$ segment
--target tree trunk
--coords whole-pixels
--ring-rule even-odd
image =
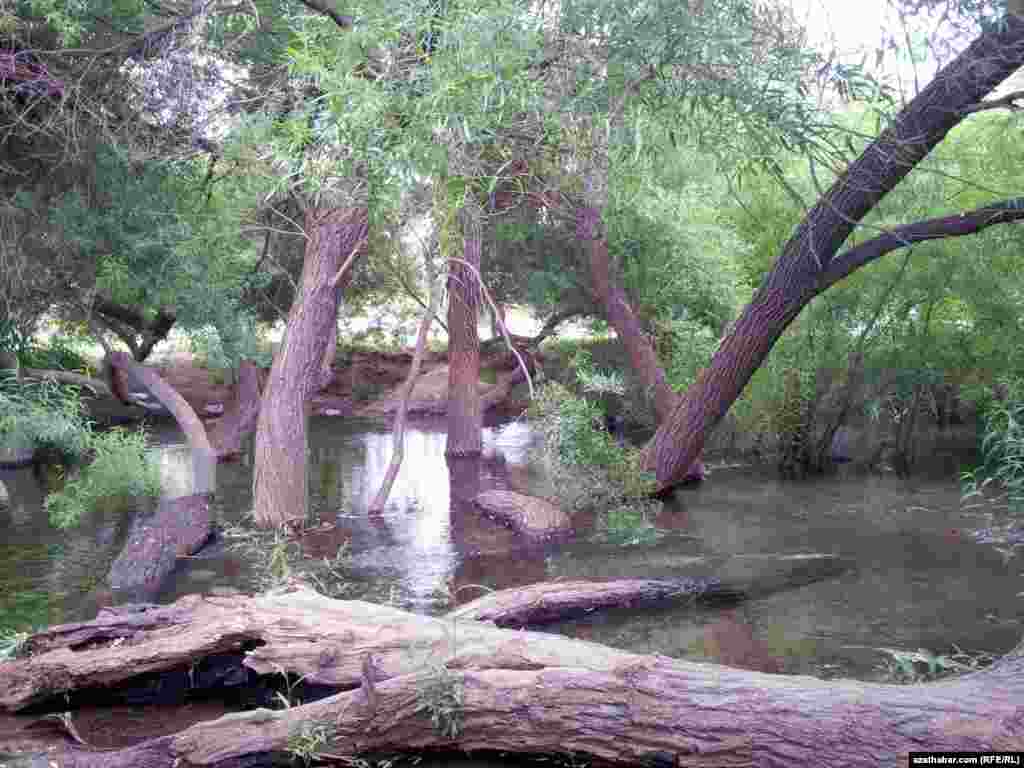
[[[429,305],[425,310],[419,327],[416,345],[410,369],[403,387],[402,398],[394,419],[392,434],[393,438],[393,452],[384,478],[377,494],[367,510],[372,513],[379,513],[383,511],[392,486],[400,469],[404,456],[404,435],[409,402],[417,379],[419,375],[431,325],[439,307],[441,291],[439,286],[435,286],[432,273],[430,274]]]
[[[113,351],[106,356],[113,371],[129,372],[150,391],[171,414],[186,437],[192,454],[195,494],[213,494],[215,487],[216,453],[210,441],[204,426],[192,407],[178,392],[155,371],[137,363],[126,352]]]
[[[251,360],[242,360],[239,365],[234,395],[223,414],[209,429],[209,437],[219,460],[241,454],[243,441],[255,430],[258,420],[261,400],[260,381],[260,373],[258,367]]]
[[[614,329],[626,349],[632,369],[653,402],[657,423],[661,424],[669,418],[679,401],[679,395],[671,388],[655,351],[633,310],[628,297],[613,274],[608,251],[608,245],[602,229],[601,214],[597,208],[585,206],[577,211],[577,237],[584,245],[587,251],[592,289],[595,297],[603,306],[607,321]]]
[[[447,456],[478,456],[482,449],[482,412],[479,394],[480,372],[480,349],[478,333],[478,321],[481,293],[478,278],[480,270],[482,242],[480,211],[474,201],[467,201],[458,216],[463,240],[462,262],[449,261],[448,297],[449,361]]]
[[[690,465],[700,454],[706,440],[759,367],[783,331],[813,297],[866,262],[861,247],[836,255],[857,224],[968,114],[1000,83],[1024,65],[1024,19],[1011,15],[978,38],[901,111],[892,124],[849,167],[807,215],[751,301],[717,350],[705,375],[699,377],[646,448],[645,465],[655,469],[659,491],[665,491],[682,482]],[[873,259],[898,246],[868,254]]]
[[[303,520],[307,511],[308,492],[306,470],[307,436],[306,400],[313,394],[323,378],[322,364],[336,328],[340,293],[351,278],[351,269],[343,269],[363,246],[368,232],[368,214],[364,207],[322,209],[312,208],[306,213],[305,230],[308,237],[299,293],[290,311],[284,341],[274,360],[261,404],[254,450],[254,517],[259,526],[267,528]]]
[[[34,703],[61,711],[97,684],[107,689],[157,673],[176,675],[192,690],[244,681],[250,672],[271,680],[286,673],[338,693],[314,702],[277,711],[263,709],[229,715],[124,749],[100,751],[69,745],[47,756],[56,766],[81,768],[265,765],[267,756],[285,757],[315,727],[324,738],[315,743],[317,754],[351,759],[377,751],[439,748],[469,752],[480,750],[554,755],[635,766],[758,766],[763,768],[820,765],[872,768],[906,764],[908,752],[928,750],[1021,750],[1024,744],[1024,645],[986,670],[929,684],[891,685],[768,674],[628,652],[549,634],[501,629],[487,623],[426,617],[361,602],[332,600],[300,587],[289,591],[259,597],[183,598],[173,605],[132,612],[105,612],[95,622],[51,628],[29,638],[30,658],[0,664],[0,705],[12,712]],[[238,666],[218,674],[215,664]]]

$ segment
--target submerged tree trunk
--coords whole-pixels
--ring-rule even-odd
[[[975,222],[970,214],[913,225],[877,237],[837,255],[838,251],[860,221],[958,124],[999,84],[1024,64],[1024,18],[1012,15],[984,33],[938,75],[840,177],[805,218],[751,301],[720,345],[704,375],[694,383],[646,449],[645,464],[655,470],[659,490],[664,491],[682,482],[692,462],[700,455],[705,442],[788,325],[811,299],[861,266],[891,251],[922,240],[969,234],[990,225],[1021,218],[1012,201],[992,207],[982,220]]]
[[[284,341],[274,360],[261,404],[254,451],[254,517],[260,527],[271,527],[304,519],[307,510],[308,484],[306,471],[307,423],[306,401],[323,379],[322,364],[329,347],[331,334],[337,334],[339,295],[350,279],[352,258],[362,249],[368,232],[368,215],[365,207],[310,208],[304,221],[307,241],[299,294],[290,311]]]
[[[480,371],[480,349],[478,331],[478,320],[481,297],[479,278],[482,246],[481,213],[475,201],[467,200],[458,216],[463,242],[462,260],[449,262],[448,296],[449,362],[447,456],[471,456],[480,454],[482,447],[482,412],[479,393]]]

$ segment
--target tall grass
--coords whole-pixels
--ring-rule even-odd
[[[1024,513],[1024,380],[1017,379],[1001,382],[1005,397],[989,399],[983,406],[983,425],[980,449],[981,459],[979,467],[963,476],[965,501],[969,498],[980,498],[996,506],[1004,507],[1012,513]]]

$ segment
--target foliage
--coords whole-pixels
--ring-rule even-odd
[[[882,666],[887,682],[910,684],[923,683],[978,670],[991,665],[994,659],[990,654],[963,651],[955,645],[952,653],[939,655],[925,649],[920,649],[916,652],[885,648],[878,649],[892,658]]]
[[[635,502],[611,508],[605,511],[597,524],[598,532],[594,538],[600,541],[622,546],[642,545],[655,543],[664,536],[664,532],[658,529],[650,520],[658,505],[653,502],[646,504]]]
[[[1007,507],[1013,512],[1024,512],[1024,380],[1007,380],[1001,384],[1005,397],[990,399],[982,417],[984,425],[981,440],[981,465],[966,477],[965,496],[971,496],[998,489],[1004,496]]]
[[[307,582],[318,592],[332,598],[339,598],[347,592],[350,586],[346,572],[350,556],[347,546],[340,547],[333,558],[324,557],[320,561],[306,558],[297,539],[284,530],[265,531],[241,526],[226,526],[223,530],[224,537],[228,540],[230,549],[241,553],[255,568],[256,588],[260,591],[266,591],[284,585],[294,578]]]
[[[32,368],[70,371],[89,375],[92,371],[92,365],[81,353],[74,348],[72,339],[60,336],[55,336],[44,346],[31,343],[25,345],[19,350],[18,357],[21,366]]]
[[[617,521],[623,521],[622,509],[640,510],[641,517],[651,509],[647,497],[653,487],[653,479],[640,465],[641,451],[633,446],[620,446],[603,427],[605,414],[600,405],[572,395],[566,388],[555,382],[547,382],[530,405],[531,421],[541,430],[543,459],[552,477],[560,503],[571,509],[591,509],[603,513],[609,510],[619,510]]]
[[[104,502],[125,503],[141,497],[157,498],[160,493],[160,468],[149,454],[145,431],[114,429],[108,432],[94,433],[89,442],[92,461],[67,479],[63,489],[48,495],[46,505],[52,525],[62,528],[74,526],[91,510]]]
[[[426,678],[419,690],[419,701],[415,711],[429,713],[434,731],[445,738],[452,740],[457,739],[461,731],[464,706],[464,691],[461,677],[441,664]]]
[[[303,720],[298,726],[294,732],[289,735],[287,750],[297,760],[301,761],[302,765],[309,766],[318,756],[323,749],[330,741],[331,735],[335,730],[331,724],[311,722]]]
[[[0,661],[10,660],[23,656],[27,646],[31,633],[23,631],[4,630],[0,632]]]
[[[93,447],[91,426],[84,414],[79,394],[75,388],[59,385],[50,381],[35,382],[21,381],[10,375],[0,376],[0,435],[9,443],[34,447],[38,450],[53,454],[67,461],[78,461],[85,457]]]

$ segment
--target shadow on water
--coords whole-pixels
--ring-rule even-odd
[[[393,445],[392,435],[366,423],[313,419],[310,434],[311,515],[334,526],[303,540],[307,556],[332,557],[341,545],[348,548],[349,597],[384,601],[422,613],[439,614],[486,591],[554,579],[708,575],[708,557],[725,568],[755,556],[824,553],[850,559],[856,566],[835,577],[768,594],[725,610],[687,606],[601,614],[545,629],[637,651],[786,672],[875,679],[886,656],[879,649],[949,653],[953,647],[998,655],[1014,647],[1024,629],[1024,564],[991,546],[975,543],[968,533],[985,523],[962,510],[955,478],[846,475],[792,484],[750,467],[716,470],[703,486],[679,494],[654,520],[666,536],[650,546],[615,547],[589,541],[585,535],[554,550],[524,549],[511,531],[478,515],[471,499],[481,491],[500,488],[546,496],[552,489],[543,469],[531,461],[531,432],[523,422],[486,430],[484,457],[478,461],[445,461],[445,433],[439,425],[415,424],[406,432],[405,459],[384,514],[370,517],[364,512],[384,475]],[[116,552],[127,525],[125,516],[95,515],[71,532],[54,531],[46,521],[41,489],[30,469],[3,473],[6,502],[0,496],[0,527],[4,529],[0,603],[6,624],[24,626],[91,617],[96,611],[85,598]],[[225,549],[221,542],[180,563],[159,601],[169,601],[186,593],[253,588],[254,564]],[[250,459],[217,467],[217,514],[224,523],[240,523],[252,505]],[[168,494],[190,493],[190,458],[176,431],[156,435]]]

